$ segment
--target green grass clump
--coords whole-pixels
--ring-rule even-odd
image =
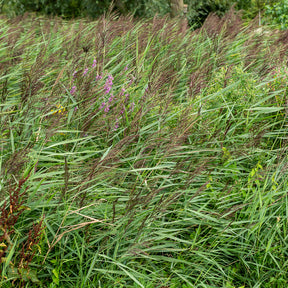
[[[223,24],[220,33],[211,35],[209,30],[190,31],[175,21],[159,18],[137,22],[129,18],[102,18],[97,21],[50,19],[32,15],[10,20],[0,17],[0,100],[0,192],[0,231],[1,287],[238,287],[284,287],[288,280],[287,269],[287,72],[283,51],[275,33],[255,33],[253,25],[241,29],[232,37]]]

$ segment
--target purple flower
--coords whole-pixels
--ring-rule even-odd
[[[106,104],[107,103],[103,102],[100,107],[99,110],[100,108],[100,110],[104,108]]]
[[[128,65],[126,65],[124,69],[124,71],[127,71],[128,69]]]
[[[133,76],[132,77],[132,78],[129,83],[128,86],[130,86],[134,81],[135,80],[137,79]]]
[[[104,110],[105,113],[106,111],[106,114],[109,110],[109,105],[107,105]]]
[[[110,91],[112,87],[114,78],[113,79],[112,75],[108,75],[108,77],[105,83],[104,90],[105,90],[105,94],[108,94]]]
[[[83,76],[86,75],[89,69],[87,68],[86,68],[83,73]]]
[[[109,103],[111,103],[114,98],[113,94],[112,93],[108,100]]]
[[[70,94],[73,95],[74,94],[76,90],[76,86],[73,86],[71,89]]]
[[[75,113],[78,109],[78,108],[77,105],[74,109]]]
[[[125,91],[125,90],[124,86],[121,90],[120,95],[121,96],[123,96]]]
[[[97,75],[95,80],[97,81],[102,79],[102,75]]]
[[[93,61],[92,68],[96,67],[97,62],[95,58]]]
[[[110,91],[112,87],[108,86],[104,88],[105,90],[105,94],[109,94]]]
[[[114,127],[114,131],[116,131],[119,127],[118,117],[117,119],[116,117],[116,123]]]

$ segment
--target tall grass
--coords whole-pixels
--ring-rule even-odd
[[[83,20],[64,21],[58,18],[50,19],[30,15],[12,20],[1,17],[0,34],[1,135],[0,139],[1,207],[0,235],[1,273],[0,287],[248,287],[284,287],[288,280],[287,271],[287,69],[277,34],[273,32],[257,34],[253,25],[238,30],[232,35],[227,21],[215,35],[204,29],[192,32],[175,21],[159,18],[137,22],[130,18],[102,18],[94,22]]]

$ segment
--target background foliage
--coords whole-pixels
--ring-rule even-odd
[[[170,13],[170,0],[115,0],[114,2],[110,0],[21,0],[2,0],[0,9],[2,13],[12,16],[22,15],[26,12],[35,12],[47,15],[60,16],[67,19],[82,17],[89,17],[94,19],[110,11],[116,11],[123,15],[131,14],[137,17],[152,17],[157,14],[162,15]],[[187,16],[189,24],[195,28],[199,28],[210,12],[214,12],[219,16],[223,16],[233,4],[239,10],[243,10],[243,16],[252,19],[261,11],[266,11],[266,16],[274,23],[280,24],[283,29],[287,20],[287,1],[267,0],[187,0],[183,2],[189,6]]]
[[[288,1],[286,0],[281,0],[283,1],[278,1],[275,3],[270,5],[266,5],[265,8],[265,17],[266,15],[271,24],[272,23],[277,25],[282,29],[286,29],[288,26]]]

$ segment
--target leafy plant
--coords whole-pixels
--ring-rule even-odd
[[[287,16],[288,10],[288,5],[287,1],[283,0],[278,2],[271,5],[266,5],[265,8],[265,16],[267,17],[267,21],[280,27],[282,30],[287,28],[288,26],[288,14]]]
[[[40,282],[37,277],[37,271],[29,266],[33,261],[40,239],[42,232],[42,227],[43,219],[38,223],[33,225],[29,231],[27,240],[23,243],[20,251],[17,251],[17,234],[15,230],[19,221],[19,218],[25,210],[29,209],[28,207],[24,206],[25,200],[22,199],[26,196],[27,198],[27,186],[22,193],[21,191],[23,186],[29,177],[20,180],[17,186],[9,191],[9,203],[4,202],[1,208],[0,229],[1,229],[0,242],[1,251],[0,249],[1,279],[0,284],[4,282],[4,279],[12,279],[15,286],[18,279],[20,281],[20,285],[31,280],[34,284]]]

